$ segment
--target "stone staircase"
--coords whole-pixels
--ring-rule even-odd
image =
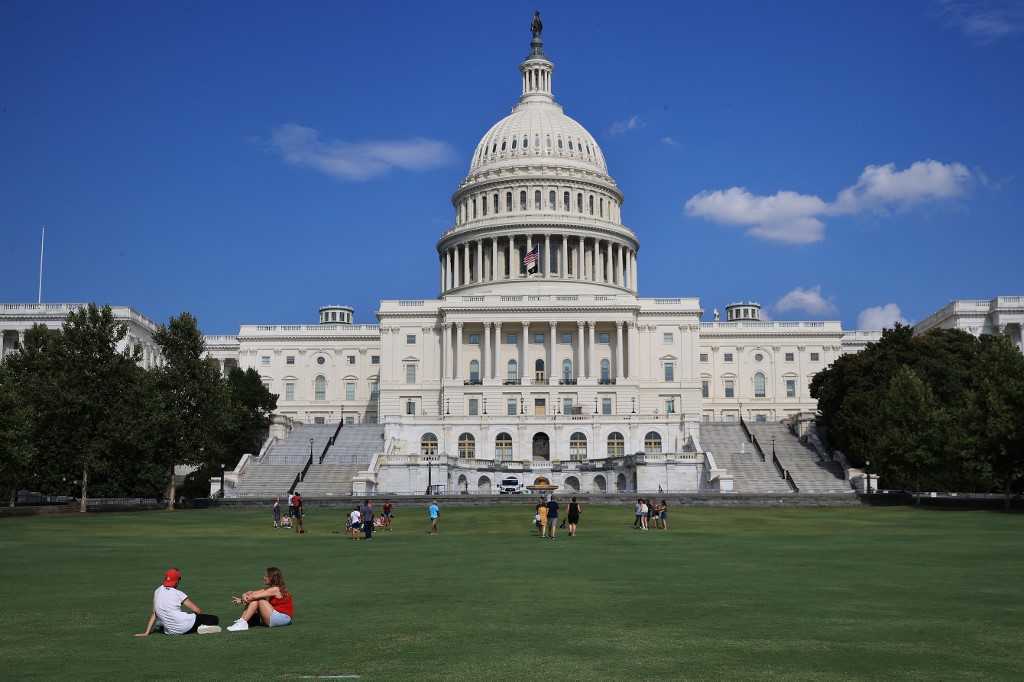
[[[761,461],[753,445],[747,439],[742,427],[739,423],[701,423],[700,428],[700,439],[702,447],[707,451],[712,452],[718,465],[725,468],[733,477],[734,493],[793,493],[790,484],[780,477],[769,456],[766,461]]]
[[[341,428],[333,445],[329,447],[322,464],[318,460],[337,429],[337,424],[297,425],[285,441],[272,446],[260,461],[252,461],[246,466],[230,496],[239,497],[286,497],[296,476],[305,466],[310,457],[310,440],[312,440],[313,464],[297,488],[305,497],[316,496],[349,495],[351,491],[353,477],[368,466],[374,454],[381,452],[383,447],[383,426],[378,424],[346,425]]]
[[[787,469],[801,493],[854,493],[853,487],[844,479],[842,467],[837,463],[823,461],[814,450],[799,440],[784,423],[747,422],[748,429],[757,439],[767,458],[771,460],[772,444],[772,437],[775,436],[775,452],[783,467]]]

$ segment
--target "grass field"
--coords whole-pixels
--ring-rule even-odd
[[[430,537],[424,509],[397,509],[396,530],[356,543],[340,533],[344,511],[313,510],[304,536],[270,528],[270,512],[208,510],[0,520],[0,580],[9,588],[0,601],[0,675],[5,679],[283,679],[351,675],[373,680],[482,679],[1008,679],[1024,679],[1024,515],[865,508],[781,509],[673,508],[668,531],[634,532],[632,508],[585,506],[578,537],[543,541],[535,534],[529,505],[442,509],[441,533]],[[134,638],[146,625],[153,592],[170,566],[182,570],[181,590],[227,625],[239,615],[229,597],[261,586],[262,571],[273,564],[281,568],[295,596],[296,618],[292,627],[200,636]]]

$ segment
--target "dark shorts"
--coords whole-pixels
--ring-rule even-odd
[[[219,625],[219,618],[215,615],[205,613],[196,614],[195,621],[191,629],[182,634],[192,634],[197,633],[199,627],[205,625]]]

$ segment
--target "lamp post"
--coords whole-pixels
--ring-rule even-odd
[[[219,497],[223,500],[225,493],[225,484],[224,480],[225,472],[225,464],[221,462],[222,474],[220,484],[220,492]]]
[[[870,461],[866,459],[865,464],[865,472],[866,482],[865,493],[870,495],[871,491],[871,479],[869,471]]]
[[[598,398],[595,397],[595,410],[594,414],[596,415],[599,413],[598,408]]]
[[[521,410],[520,414],[525,416],[525,399],[521,396],[520,400],[521,406]]]
[[[775,449],[775,445],[776,437],[773,435],[771,439],[772,443],[772,450],[773,458],[775,458],[776,453]]]
[[[635,396],[631,397],[632,405],[632,414],[635,414],[636,412],[635,406],[636,400]]]
[[[312,462],[313,455],[313,451],[314,439],[310,437],[309,441],[310,445],[310,461]]]
[[[483,415],[487,415],[487,399],[485,396],[483,399]]]
[[[446,397],[445,400],[445,408],[446,406],[445,413],[446,415],[450,415],[450,398]]]

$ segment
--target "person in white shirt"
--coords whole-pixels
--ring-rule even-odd
[[[199,607],[183,592],[177,588],[182,578],[178,569],[171,569],[166,572],[163,583],[154,593],[152,611],[145,631],[134,636],[148,636],[156,624],[166,634],[170,635],[195,633],[206,634],[221,632],[218,616],[203,613]],[[182,605],[190,609],[191,613],[181,610]]]
[[[357,540],[359,539],[359,534],[362,527],[362,516],[359,505],[355,505],[354,509],[349,515],[349,522],[348,529],[352,536],[352,539]]]

